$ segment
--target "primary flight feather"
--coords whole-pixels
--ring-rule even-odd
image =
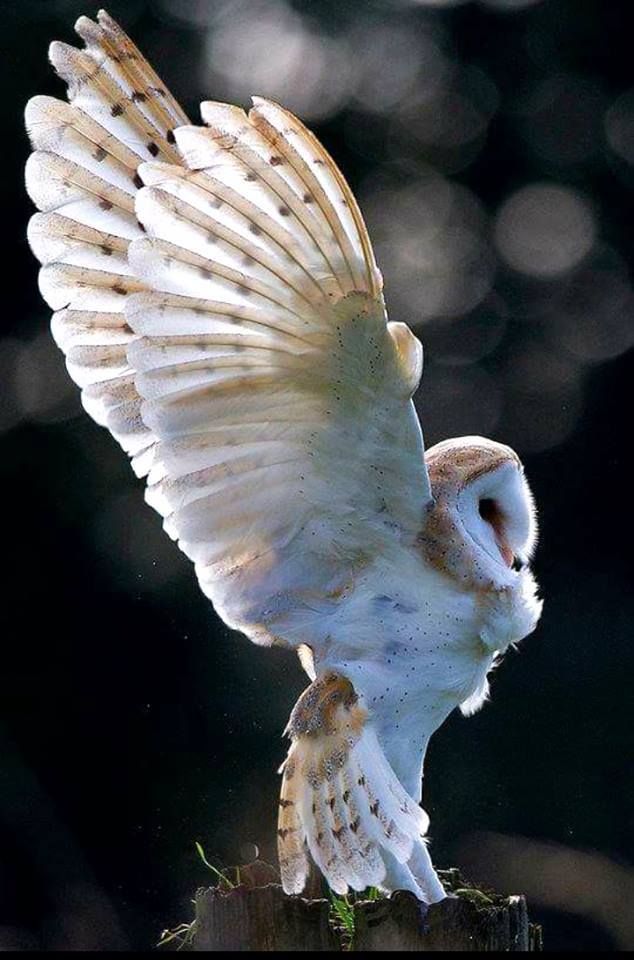
[[[536,534],[532,501],[519,459],[508,447],[477,437],[446,441],[426,452],[411,398],[422,374],[422,346],[405,324],[387,322],[381,278],[358,204],[331,157],[298,119],[275,103],[255,97],[251,111],[209,101],[200,105],[204,126],[193,126],[123,30],[102,10],[95,23],[82,16],[75,25],[85,50],[53,42],[49,59],[68,87],[69,103],[37,96],[27,104],[26,123],[34,150],[27,164],[26,186],[39,211],[29,223],[29,244],[42,264],[39,289],[54,311],[51,328],[90,415],[112,432],[147,482],[145,499],[163,515],[165,529],[194,563],[201,587],[224,620],[259,644],[295,647],[312,682],[293,709],[287,732],[293,742],[283,768],[278,837],[282,882],[287,893],[302,892],[312,857],[334,890],[407,889],[428,903],[445,895],[425,846],[428,819],[420,807],[423,758],[430,736],[456,706],[473,713],[487,695],[487,673],[500,653],[533,630],[542,609],[528,565]]]

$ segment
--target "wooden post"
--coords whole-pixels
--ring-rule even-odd
[[[299,897],[287,897],[278,883],[259,888],[238,887],[227,892],[216,889],[199,890],[196,897],[196,915],[193,948],[198,951],[339,951],[339,941],[329,922],[329,902],[325,900],[305,900]]]
[[[541,950],[541,930],[529,923],[524,897],[519,896],[501,897],[465,884],[456,870],[446,871],[441,876],[452,895],[424,913],[415,897],[407,892],[397,892],[389,898],[351,903],[353,934],[336,925],[329,900],[286,896],[277,882],[255,887],[244,883],[231,889],[205,888],[198,891],[196,898],[196,913],[187,944],[195,951],[370,951],[430,951],[531,952]]]
[[[463,897],[449,898],[431,907],[422,923],[420,905],[411,893],[397,892],[389,899],[358,904],[355,909],[355,933],[352,947],[353,951],[427,951],[528,952],[536,948],[535,938],[531,936],[525,900],[519,896],[509,897],[502,905],[482,907]]]

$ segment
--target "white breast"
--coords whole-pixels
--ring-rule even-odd
[[[327,618],[318,620],[320,631],[326,631],[316,646],[320,651],[315,665],[318,672],[332,668],[348,677],[364,701],[391,764],[409,792],[416,797],[420,790],[420,769],[429,738],[456,706],[486,692],[486,676],[496,653],[481,639],[487,627],[485,611],[473,592],[461,588],[447,576],[426,566],[416,554],[399,548],[398,555],[384,555],[358,577],[346,599]]]

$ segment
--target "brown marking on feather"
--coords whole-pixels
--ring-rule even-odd
[[[430,475],[433,491],[435,486],[445,488],[450,485],[458,491],[484,474],[496,469],[507,462],[514,462],[517,466],[521,466],[519,459],[512,449],[501,445],[494,446],[471,444],[461,446],[447,442],[438,444],[427,452],[425,458]]]
[[[107,211],[113,208],[113,203],[106,199],[107,198],[102,198],[99,203],[99,206],[102,210]]]
[[[300,776],[298,784],[289,789],[284,782],[282,786],[282,797],[297,796],[308,788],[314,791],[309,808],[312,812],[308,814],[318,831],[314,841],[316,847],[324,851],[328,846],[326,838],[331,835],[346,850],[346,837],[349,831],[354,834],[361,829],[361,818],[354,809],[342,818],[337,806],[343,797],[344,804],[351,802],[351,789],[345,789],[342,794],[335,778],[345,766],[366,720],[367,712],[361,704],[352,684],[347,678],[334,671],[327,671],[304,691],[292,712],[287,730],[293,742],[288,755],[296,762]],[[278,826],[282,832],[292,826],[297,827],[298,837],[304,836],[297,808],[288,810],[281,799]],[[326,784],[328,792],[322,800],[319,795]],[[279,833],[279,843],[286,842],[286,834]]]
[[[273,155],[270,159],[270,163],[273,167],[274,166],[282,165],[284,161],[283,162],[283,158],[278,155]]]
[[[152,141],[147,144],[147,148],[150,154],[155,158],[159,153],[159,146],[154,142]]]
[[[136,103],[144,103],[147,99],[147,95],[142,91],[133,91],[132,96],[132,101]]]
[[[321,773],[315,765],[311,765],[304,772],[306,780],[311,787],[315,790],[319,788],[323,778]]]
[[[112,117],[116,117],[122,115],[124,111],[124,107],[119,103],[115,103],[111,108],[111,113]]]
[[[108,155],[106,150],[102,146],[98,145],[95,150],[93,154],[94,159],[98,162],[102,162]]]
[[[343,710],[346,728],[354,734],[359,734],[365,721],[366,712],[358,703],[358,698],[350,681],[341,675],[330,670],[306,689],[298,701],[291,715],[289,730],[292,738],[304,735],[314,735],[322,731],[327,734],[338,733],[342,718],[338,713]]]
[[[296,771],[296,765],[294,760],[288,759],[285,764],[284,769],[284,777],[285,781],[289,782],[294,776]]]

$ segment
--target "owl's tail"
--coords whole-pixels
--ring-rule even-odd
[[[428,826],[428,817],[403,788],[384,754],[370,720],[351,684],[344,676],[331,672],[316,680],[301,696],[292,713],[287,730],[292,742],[283,770],[279,815],[278,846],[283,888],[289,894],[302,893],[308,875],[310,855],[335,893],[346,894],[349,888],[361,891],[373,885],[386,890],[407,889],[426,902],[442,899],[445,893],[433,870],[423,838]]]

